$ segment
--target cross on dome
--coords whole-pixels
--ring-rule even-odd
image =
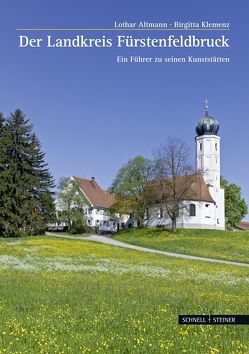
[[[206,115],[208,115],[208,101],[209,100],[205,99],[205,105]]]

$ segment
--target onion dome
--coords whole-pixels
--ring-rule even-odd
[[[208,103],[206,99],[205,103],[206,103],[205,107],[206,111],[204,118],[203,118],[198,122],[195,131],[196,129],[196,132],[197,136],[208,135],[218,135],[219,128],[219,124],[217,120],[209,115],[208,112]]]

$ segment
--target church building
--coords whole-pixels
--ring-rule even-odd
[[[192,228],[215,229],[225,230],[224,194],[224,189],[220,187],[220,147],[219,124],[217,120],[208,114],[208,106],[206,100],[205,115],[197,124],[195,141],[196,143],[196,169],[195,178],[191,186],[190,194],[184,196],[185,200],[182,200],[183,208],[180,208],[176,226],[178,228]],[[162,226],[171,227],[171,221],[162,206],[155,204],[149,211],[146,223],[148,227],[158,227]],[[179,176],[176,183],[180,186],[183,181],[184,176]]]

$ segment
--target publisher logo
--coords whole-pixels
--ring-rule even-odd
[[[249,325],[249,315],[179,315],[178,320],[178,324],[181,325]]]

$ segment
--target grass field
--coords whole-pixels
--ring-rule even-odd
[[[34,237],[21,239],[0,239],[0,334],[0,353],[119,353],[194,353],[198,354],[233,353],[249,353],[249,326],[181,326],[177,324],[178,314],[249,314],[248,289],[249,279],[248,268],[179,259],[76,240],[60,239],[45,237]]]
[[[243,262],[249,263],[249,232],[239,231],[200,230],[188,229],[177,230],[177,235],[172,235],[169,231],[157,228],[158,229],[148,228],[141,228],[139,229],[131,229],[119,232],[114,238],[125,242],[145,247],[166,251],[186,254],[228,260]]]

